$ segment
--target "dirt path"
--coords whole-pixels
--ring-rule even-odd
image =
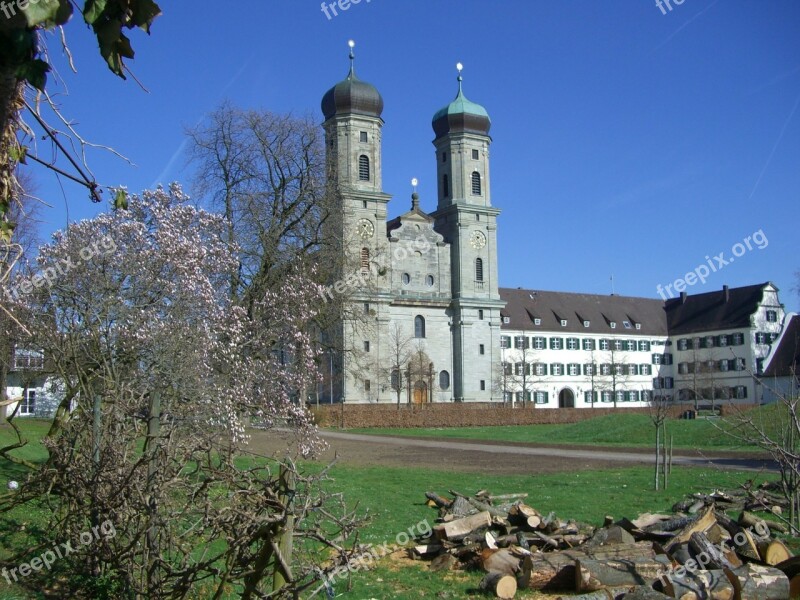
[[[618,449],[514,443],[502,444],[469,440],[445,440],[366,435],[323,430],[322,435],[331,447],[322,458],[329,460],[338,454],[340,463],[361,466],[390,466],[504,474],[526,474],[609,468],[630,465],[654,463],[652,454],[640,449]],[[770,468],[771,462],[753,455],[725,453],[694,453],[683,450],[672,459],[675,465],[714,467],[721,469],[750,470],[757,471]],[[259,454],[271,455],[285,453],[288,439],[284,433],[272,431],[252,431],[250,450]]]

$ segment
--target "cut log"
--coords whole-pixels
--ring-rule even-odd
[[[756,544],[751,534],[745,529],[722,512],[716,514],[717,521],[730,535],[732,544],[738,554],[750,560],[760,561],[760,555]]]
[[[783,562],[774,566],[783,572],[791,579],[800,574],[800,556],[790,558]]]
[[[704,533],[712,527],[717,521],[712,507],[709,507],[694,521],[686,526],[678,532],[674,538],[670,541],[666,547],[667,551],[680,544],[689,541],[693,533],[698,532]]]
[[[530,531],[534,531],[538,529],[541,525],[542,521],[540,517],[534,515],[527,518],[526,522],[526,526]]]
[[[736,569],[739,565],[732,563],[718,547],[711,543],[704,533],[695,532],[690,539],[689,544],[694,553],[695,557],[702,568],[710,570],[717,570],[726,568],[731,570]]]
[[[752,564],[748,564],[733,571],[727,570],[726,574],[735,590],[734,600],[786,600],[790,597],[789,580],[783,572],[775,568]]]
[[[452,503],[448,510],[451,515],[458,518],[462,518],[474,513],[477,511],[472,506],[465,498],[458,496]]]
[[[723,570],[687,572],[684,576],[678,577],[674,575],[663,578],[662,583],[663,591],[667,596],[684,600],[703,600],[710,598],[717,600],[733,600],[735,593],[734,587]]]
[[[529,584],[533,566],[531,555],[526,555],[523,559],[520,565],[520,570],[517,575],[518,589],[527,589]]]
[[[432,571],[440,571],[449,570],[453,568],[458,562],[456,558],[450,554],[445,553],[434,558],[429,565],[429,569]]]
[[[497,550],[488,549],[481,551],[480,560],[481,568],[486,572],[496,572],[508,575],[515,575],[520,570],[521,564],[520,558],[516,556],[508,549],[501,549]]]
[[[560,547],[560,542],[538,531],[533,534],[547,545],[556,550]]]
[[[487,512],[481,512],[474,515],[452,521],[448,523],[438,525],[433,528],[437,539],[457,540],[462,539],[472,532],[484,527],[488,527],[491,523],[491,515]]]
[[[495,597],[509,600],[515,597],[517,590],[517,582],[514,577],[500,573],[488,573],[478,585],[482,591],[493,593]]]
[[[782,541],[776,539],[771,541],[758,544],[759,553],[764,563],[770,566],[775,566],[793,557],[791,552]]]
[[[482,512],[488,512],[491,516],[498,517],[503,519],[507,518],[508,514],[507,512],[480,501],[474,498],[467,498],[468,503],[478,510]]]
[[[666,557],[656,557],[652,559],[641,558],[596,560],[592,559],[578,559],[575,563],[575,589],[579,592],[595,591],[604,588],[628,585],[651,585],[666,573],[671,565]]]
[[[795,599],[800,597],[800,575],[794,575],[790,580],[790,598]]]
[[[659,514],[644,513],[639,515],[632,523],[634,527],[642,529],[671,520],[671,517],[667,515]]]
[[[498,547],[497,541],[491,532],[487,531],[484,535],[485,543],[488,549],[497,549]]]
[[[432,502],[437,506],[441,508],[449,508],[452,503],[452,501],[437,494],[433,492],[426,492],[425,494],[426,498]]]
[[[647,542],[639,542],[631,545],[613,545],[594,548],[583,548],[545,553],[539,553],[531,555],[532,563],[532,571],[528,588],[532,589],[551,590],[568,590],[573,589],[575,578],[575,560],[594,558],[598,560],[619,559],[654,558],[656,554],[651,543]]]
[[[423,544],[415,546],[412,550],[414,554],[421,557],[424,556],[438,553],[442,550],[442,546],[437,544]]]
[[[762,536],[769,535],[770,531],[777,531],[781,533],[788,533],[788,529],[784,524],[770,520],[766,520],[751,512],[746,511],[742,511],[739,518],[739,524],[745,527],[749,527],[753,529],[757,535]]]

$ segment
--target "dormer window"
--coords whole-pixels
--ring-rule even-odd
[[[560,323],[562,327],[566,327],[567,325],[567,321],[566,319],[562,319],[561,321],[560,319]]]
[[[641,330],[641,323],[636,323],[635,325],[635,329],[637,330]]]
[[[589,328],[590,326],[590,322],[589,320],[585,320],[583,321],[583,325],[585,328]]]
[[[611,329],[615,329],[616,327],[616,322],[612,322],[614,321],[610,322],[610,325]]]
[[[632,327],[631,323],[628,321],[626,320],[622,322],[625,329],[631,329]]]
[[[541,319],[539,318],[534,318],[534,324],[538,326],[539,325],[541,325]]]

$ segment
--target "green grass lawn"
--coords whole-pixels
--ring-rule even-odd
[[[496,493],[527,492],[527,502],[543,512],[555,511],[560,517],[599,525],[605,515],[634,517],[641,512],[668,511],[673,503],[688,493],[738,485],[752,477],[753,473],[725,472],[695,468],[674,468],[669,491],[652,491],[652,470],[648,467],[637,467],[540,475],[501,476],[429,470],[338,465],[331,470],[333,490],[343,493],[351,505],[356,505],[372,517],[361,533],[361,541],[372,544],[395,543],[398,535],[426,521],[433,526],[437,512],[426,506],[424,491],[435,491],[446,496],[451,488],[468,494],[484,488]],[[370,599],[435,597],[440,598],[469,598],[481,577],[480,573],[430,573],[424,563],[400,564],[385,558],[372,570],[354,574],[350,583],[343,581],[336,585],[337,597],[364,600]],[[44,450],[36,439],[46,432],[46,424],[28,420],[23,427],[33,443],[24,451],[28,459],[36,460],[44,457]],[[24,599],[40,597],[9,586],[0,578],[0,600]],[[9,556],[8,544],[13,538],[8,529],[20,523],[0,522],[3,533],[0,543],[0,557]],[[0,461],[0,489],[5,490],[8,479],[18,477],[18,469]],[[34,527],[43,516],[34,512],[23,516],[27,527]],[[10,429],[0,427],[0,446],[12,439]],[[536,598],[530,594],[519,598]]]
[[[637,414],[619,414],[602,416],[574,424],[448,428],[414,428],[392,429],[386,428],[354,429],[349,431],[377,435],[433,437],[438,438],[553,444],[591,445],[653,448],[655,437],[655,429],[649,416]],[[675,448],[684,449],[702,448],[708,450],[732,451],[745,449],[749,451],[758,450],[750,446],[743,446],[720,429],[727,425],[719,419],[704,419],[686,420],[672,419],[667,422],[668,434],[672,436]]]

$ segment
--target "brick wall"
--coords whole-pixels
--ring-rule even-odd
[[[515,408],[502,407],[497,404],[475,403],[437,404],[418,406],[402,404],[399,410],[396,405],[383,405],[345,404],[343,412],[342,405],[322,406],[318,409],[311,407],[319,425],[325,427],[340,427],[344,418],[344,428],[375,428],[457,427],[572,423],[610,414],[649,414],[649,408],[587,408],[569,409]],[[677,417],[692,406],[674,405],[670,410],[670,416]]]

